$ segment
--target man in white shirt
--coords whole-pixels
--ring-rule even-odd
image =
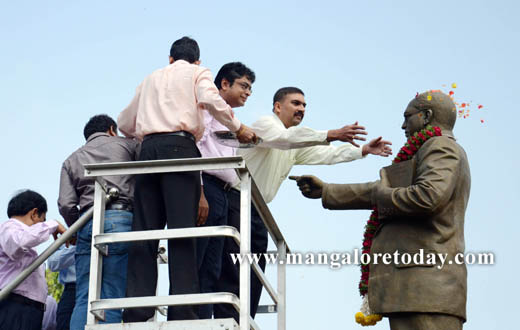
[[[276,92],[273,99],[273,115],[262,117],[251,126],[258,137],[262,138],[263,142],[255,148],[239,150],[239,154],[243,156],[248,168],[264,199],[268,203],[272,201],[283,181],[288,175],[293,165],[312,165],[325,164],[330,165],[359,159],[369,154],[379,155],[385,157],[391,154],[390,142],[383,140],[379,137],[360,147],[354,140],[366,141],[361,135],[366,135],[364,128],[356,123],[337,129],[325,131],[319,131],[306,127],[298,127],[304,116],[306,104],[303,91],[295,87],[283,87]],[[233,263],[230,254],[239,253],[239,248],[233,240],[226,238],[223,255],[221,275],[217,285],[217,292],[231,292],[239,295],[239,265]],[[267,249],[267,231],[256,209],[252,206],[251,215],[251,252],[259,254],[265,253]],[[239,193],[232,189],[229,196],[230,210],[228,217],[228,225],[240,228],[239,207]],[[252,271],[251,282],[251,314],[254,318],[257,309],[263,285]],[[214,310],[215,318],[222,318],[233,317],[238,320],[238,313],[229,305],[215,305]],[[350,142],[340,146],[328,145],[333,141]],[[262,258],[258,265],[264,270],[266,261]]]

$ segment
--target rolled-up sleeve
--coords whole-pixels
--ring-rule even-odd
[[[241,124],[239,120],[235,117],[232,109],[222,98],[219,94],[218,90],[213,82],[212,75],[208,69],[201,70],[196,78],[195,88],[195,92],[198,107],[202,109],[206,109],[214,118],[233,132],[235,132],[240,128]]]

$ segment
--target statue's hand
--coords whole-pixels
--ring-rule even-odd
[[[299,188],[303,195],[308,198],[315,199],[321,198],[324,185],[324,182],[314,176],[310,175],[304,175],[302,176],[289,176],[289,179],[296,181]]]

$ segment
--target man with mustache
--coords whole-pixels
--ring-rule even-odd
[[[386,157],[391,154],[390,143],[379,137],[360,147],[354,140],[366,140],[361,136],[368,133],[357,123],[328,131],[319,131],[306,127],[298,127],[304,116],[306,105],[303,91],[295,87],[283,87],[276,92],[273,99],[273,116],[263,116],[251,126],[257,136],[262,138],[263,142],[253,149],[241,149],[238,153],[244,157],[246,164],[266,203],[272,202],[279,188],[289,173],[293,165],[313,165],[324,164],[328,165],[356,160],[369,154],[380,155]],[[224,247],[221,276],[217,284],[217,292],[231,292],[239,295],[239,264],[234,264],[230,254],[240,253],[239,248],[232,239],[226,237]],[[256,209],[252,205],[251,210],[251,253],[261,254],[267,252],[267,230]],[[262,289],[262,285],[255,273],[251,271],[251,314],[254,318],[258,306]],[[238,322],[238,314],[231,305],[215,305],[214,310],[215,318],[223,318],[234,317]],[[239,207],[236,216],[228,218],[228,225],[240,228]],[[333,146],[328,144],[336,140],[349,143],[339,146]],[[262,258],[259,265],[265,271],[265,260]],[[240,195],[236,194],[235,198],[239,201]]]

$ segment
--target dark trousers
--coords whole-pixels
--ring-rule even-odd
[[[12,301],[9,297],[0,302],[0,330],[41,330],[44,311],[35,307],[16,301]]]
[[[76,287],[75,283],[66,283],[65,287],[60,300],[58,304],[56,317],[57,323],[57,330],[70,330],[70,323],[71,317],[75,304]]]
[[[220,277],[222,261],[222,255],[224,244],[224,237],[205,237],[197,239],[197,254],[200,288],[201,293],[209,293],[216,292],[216,284]],[[222,188],[223,183],[219,182],[215,177],[203,173],[204,189],[204,193],[209,205],[209,212],[208,217],[204,226],[219,226],[227,224],[228,212],[228,201],[227,192]],[[213,312],[213,305],[209,304],[199,306],[198,316],[202,319],[211,319]]]
[[[166,223],[169,229],[194,227],[196,222],[201,185],[199,171],[140,175],[136,177],[135,189],[133,231],[137,231],[163,229]],[[129,251],[127,281],[127,297],[155,296],[157,283],[157,263],[158,241],[132,242]],[[169,275],[170,284],[169,295],[199,293],[199,286],[196,257],[196,239],[176,239],[168,241]],[[193,140],[181,136],[171,136],[157,135],[143,141],[139,160],[177,159],[182,158],[196,158],[201,156]],[[136,309],[126,309],[123,314],[123,322],[143,322],[154,316],[155,308],[138,308]],[[169,306],[168,311],[168,320],[191,319],[197,319],[196,306],[183,306],[175,307]]]
[[[239,273],[240,263],[234,263],[230,255],[240,253],[239,247],[233,239],[226,237],[225,239],[222,262],[222,268],[216,291],[221,292],[230,292],[239,296]],[[261,254],[266,252],[268,243],[267,230],[253,204],[251,207],[251,252]],[[228,225],[235,227],[240,231],[240,192],[233,189],[228,192],[229,211],[228,216]],[[250,302],[251,316],[254,317],[258,307],[263,286],[253,270],[251,270],[251,283]],[[215,318],[228,318],[232,317],[239,323],[239,315],[232,305],[226,304],[214,305],[214,314]],[[259,264],[260,268],[265,271],[265,258],[261,257]]]
[[[391,330],[462,330],[464,321],[460,318],[453,315],[434,313],[413,313],[409,312],[407,313],[392,313],[385,315],[388,316]]]

